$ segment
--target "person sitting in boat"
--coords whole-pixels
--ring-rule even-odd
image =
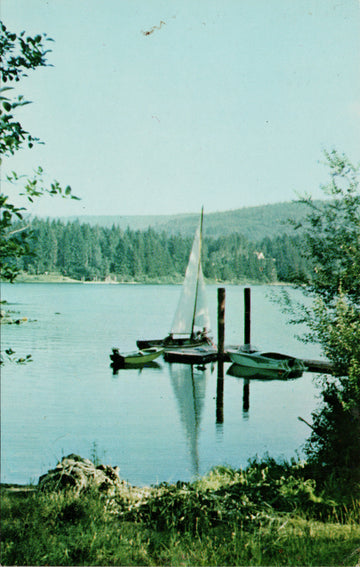
[[[207,339],[207,330],[205,326],[202,331],[198,330],[195,337],[195,340],[201,342],[205,339]]]

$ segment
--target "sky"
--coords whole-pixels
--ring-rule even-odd
[[[43,198],[34,206],[33,213],[39,216],[176,214],[199,212],[203,205],[206,213],[293,200],[300,194],[310,194],[317,198],[323,196],[319,186],[328,182],[328,169],[324,164],[324,150],[345,153],[355,164],[360,162],[360,2],[354,0],[1,0],[0,16],[9,30],[33,35],[44,33],[55,40],[47,59],[53,66],[35,70],[19,83],[19,91],[34,103],[19,110],[17,117],[26,129],[45,143],[30,150],[24,149],[4,161],[1,174],[3,192],[10,195],[14,189],[5,180],[7,172],[30,173],[40,165],[45,170],[49,182],[56,178],[63,186],[70,185],[80,201]]]

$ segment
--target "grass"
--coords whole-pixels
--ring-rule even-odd
[[[265,463],[252,463],[244,472],[222,467],[213,470],[207,476],[192,483],[163,484],[143,489],[132,488],[131,493],[110,495],[92,491],[77,495],[70,491],[65,492],[15,491],[2,486],[1,507],[1,565],[219,565],[356,566],[360,558],[360,529],[359,492],[352,490],[338,492],[339,483],[331,479],[316,486],[300,465],[280,465],[269,461]]]
[[[35,274],[31,274],[24,272],[20,272],[16,279],[16,283],[79,283],[78,280],[68,277],[61,275],[63,274],[57,273]]]

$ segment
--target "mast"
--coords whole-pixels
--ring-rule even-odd
[[[203,217],[203,208],[201,214],[200,221],[197,227],[186,270],[180,297],[171,328],[171,334],[189,337],[193,336],[195,328],[200,327],[204,327],[209,328],[210,324],[208,309],[207,305],[204,281],[201,262],[201,247],[202,235]]]
[[[199,247],[198,262],[197,270],[196,291],[195,296],[193,316],[192,320],[191,333],[190,337],[192,338],[194,333],[194,329],[196,314],[198,297],[199,281],[200,271],[201,267],[201,263],[202,241],[203,219],[203,212],[204,208],[203,206],[201,210],[200,225]]]

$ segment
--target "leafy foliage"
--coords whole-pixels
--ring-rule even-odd
[[[335,151],[325,153],[330,171],[330,183],[321,189],[331,198],[316,205],[311,198],[306,198],[299,201],[308,207],[309,212],[304,221],[296,225],[304,231],[306,246],[303,253],[313,267],[311,275],[307,282],[307,287],[310,292],[324,299],[329,306],[333,306],[341,292],[349,301],[359,306],[360,298],[360,211],[359,166],[353,166],[346,156],[340,155]]]
[[[202,533],[212,527],[231,523],[240,525],[251,531],[271,522],[274,512],[285,515],[299,513],[306,513],[307,517],[323,521],[332,517],[335,509],[338,519],[344,516],[350,500],[323,487],[318,487],[315,480],[308,477],[306,467],[299,463],[278,463],[273,459],[269,458],[261,462],[253,460],[245,470],[236,470],[219,465],[206,476],[193,483],[162,484],[153,489],[148,496],[130,507],[119,500],[119,514],[121,518],[153,525],[158,529],[175,529],[181,532]]]
[[[312,462],[316,462],[330,470],[338,470],[340,475],[344,476],[344,469],[351,470],[353,478],[360,481],[360,334],[360,323],[359,310],[347,303],[342,295],[333,310],[327,309],[323,302],[318,302],[314,311],[317,322],[313,321],[312,325],[313,331],[318,333],[321,338],[324,350],[328,357],[334,364],[334,372],[337,376],[332,378],[328,377],[323,379],[322,388],[323,406],[313,414],[313,423],[311,436],[307,444],[307,452]]]
[[[320,343],[325,354],[334,365],[335,378],[324,377],[322,381],[323,405],[313,413],[312,432],[307,445],[307,451],[311,461],[330,470],[351,470],[354,478],[360,478],[360,275],[360,211],[359,168],[352,165],[346,156],[333,152],[325,154],[330,170],[330,183],[322,188],[331,199],[324,202],[321,208],[315,205],[310,198],[302,200],[309,208],[309,212],[302,226],[305,237],[304,254],[312,269],[306,283],[306,291],[314,300],[313,307],[302,310],[310,330],[309,338]]]
[[[52,41],[51,39],[41,35],[34,37],[25,37],[25,31],[18,34],[8,31],[5,25],[0,21],[0,41],[1,73],[2,83],[19,82],[21,78],[26,77],[27,71],[42,67],[47,65],[46,57],[49,50],[46,50],[43,41]],[[13,91],[12,87],[7,86],[0,89],[0,129],[1,133],[0,140],[0,154],[5,155],[14,154],[25,143],[31,148],[39,139],[33,136],[24,130],[23,126],[14,118],[13,111],[29,103],[22,95],[12,99],[10,97]]]
[[[24,221],[25,208],[16,206],[9,202],[9,197],[2,193],[0,196],[0,207],[2,212],[0,219],[0,263],[1,277],[6,280],[13,282],[19,273],[17,267],[20,257],[33,254],[30,244],[31,231],[29,222]],[[73,199],[78,199],[71,194],[71,187],[66,187],[64,191],[56,180],[48,187],[44,184],[43,177],[43,171],[40,166],[32,177],[23,176],[19,176],[14,172],[6,179],[13,184],[21,184],[21,188],[19,194],[26,197],[31,204],[37,198],[48,194],[51,196],[57,195],[66,198],[69,196]]]
[[[26,36],[24,31],[18,35],[8,30],[4,24],[0,21],[0,47],[2,84],[8,84],[14,82],[18,82],[26,76],[28,71],[48,65],[46,57],[49,51],[44,44],[52,40],[44,35]],[[18,222],[24,220],[25,208],[16,206],[9,201],[9,197],[1,192],[0,199],[1,214],[0,221],[0,262],[1,278],[13,282],[18,273],[16,266],[18,259],[29,252],[29,225]],[[21,95],[13,96],[14,88],[10,86],[0,88],[0,156],[9,157],[24,146],[33,147],[34,143],[40,143],[39,139],[31,135],[14,116],[14,111],[30,102]],[[26,197],[31,204],[35,199],[47,194],[51,196],[58,195],[64,197],[77,198],[71,194],[71,188],[68,186],[63,190],[58,182],[54,181],[49,187],[43,183],[43,171],[40,166],[32,176],[19,175],[15,171],[7,177],[7,181],[13,185],[22,185],[19,194]],[[17,224],[16,228],[12,227],[16,220]]]

